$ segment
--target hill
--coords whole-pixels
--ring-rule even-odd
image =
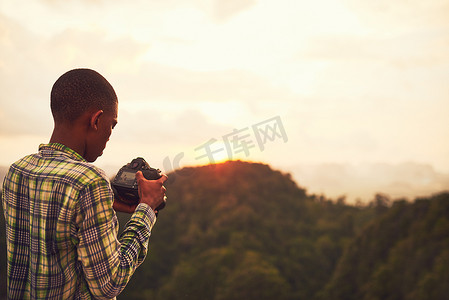
[[[168,205],[161,213],[151,239],[150,255],[131,282],[121,299],[312,299],[316,293],[326,285],[347,242],[352,238],[359,227],[369,219],[369,213],[358,219],[359,208],[308,195],[292,181],[289,175],[273,170],[267,165],[235,161],[222,164],[195,168],[186,168],[176,173],[167,185]]]

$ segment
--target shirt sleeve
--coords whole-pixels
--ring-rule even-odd
[[[97,299],[108,299],[116,297],[125,287],[135,270],[143,261],[147,254],[148,242],[152,227],[155,223],[156,217],[153,210],[147,204],[139,204],[127,224],[119,240],[117,236],[118,224],[116,214],[112,207],[113,201],[113,195],[108,182],[103,179],[98,179],[81,191],[79,199],[77,216],[78,236],[78,258],[82,265],[85,280],[91,294]]]

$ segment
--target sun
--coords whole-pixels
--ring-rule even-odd
[[[221,141],[216,141],[218,142],[215,142],[211,150],[212,150],[212,155],[211,164],[213,158],[213,163],[222,163],[232,159],[232,153],[230,153],[229,148],[226,144]]]

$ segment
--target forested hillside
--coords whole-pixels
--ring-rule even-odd
[[[123,300],[131,296],[152,299],[272,299],[310,298],[327,283],[345,244],[354,234],[356,208],[309,197],[288,176],[272,170],[267,165],[239,162],[229,162],[224,164],[183,170],[171,178],[172,182],[167,185],[169,204],[161,213],[151,239],[150,255],[131,283]]]
[[[184,169],[167,184],[169,203],[161,213],[151,239],[150,254],[120,299],[386,299],[446,299],[448,281],[449,194],[442,194],[430,199],[421,199],[415,202],[397,201],[391,203],[387,196],[377,195],[369,205],[363,206],[346,205],[342,199],[334,201],[308,194],[291,180],[290,176],[273,170],[269,166],[236,161],[214,166]]]
[[[340,260],[331,280],[325,290],[323,299],[345,300],[358,299],[449,299],[449,194],[442,194],[429,199],[418,199],[412,204],[402,201],[397,201],[384,215],[373,222],[351,241]]]
[[[431,198],[408,202],[403,200],[391,201],[385,196],[377,195],[369,205],[348,205],[341,199],[331,200],[321,196],[311,195],[297,185],[288,175],[272,169],[267,165],[235,161],[216,165],[183,169],[169,175],[167,186],[168,205],[160,214],[150,240],[149,254],[119,299],[209,299],[214,300],[231,299],[235,300],[268,299],[350,299],[449,299],[449,195],[444,193]],[[3,222],[0,242],[1,254],[5,253]],[[4,257],[0,265],[2,283],[0,287],[4,289]],[[120,223],[122,228],[130,215],[120,214]]]

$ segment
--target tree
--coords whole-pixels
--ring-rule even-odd
[[[229,299],[240,300],[269,300],[276,299],[281,300],[288,299],[290,293],[289,286],[277,269],[259,254],[248,250],[245,254],[240,264],[231,272],[217,292],[215,300],[225,300]]]

